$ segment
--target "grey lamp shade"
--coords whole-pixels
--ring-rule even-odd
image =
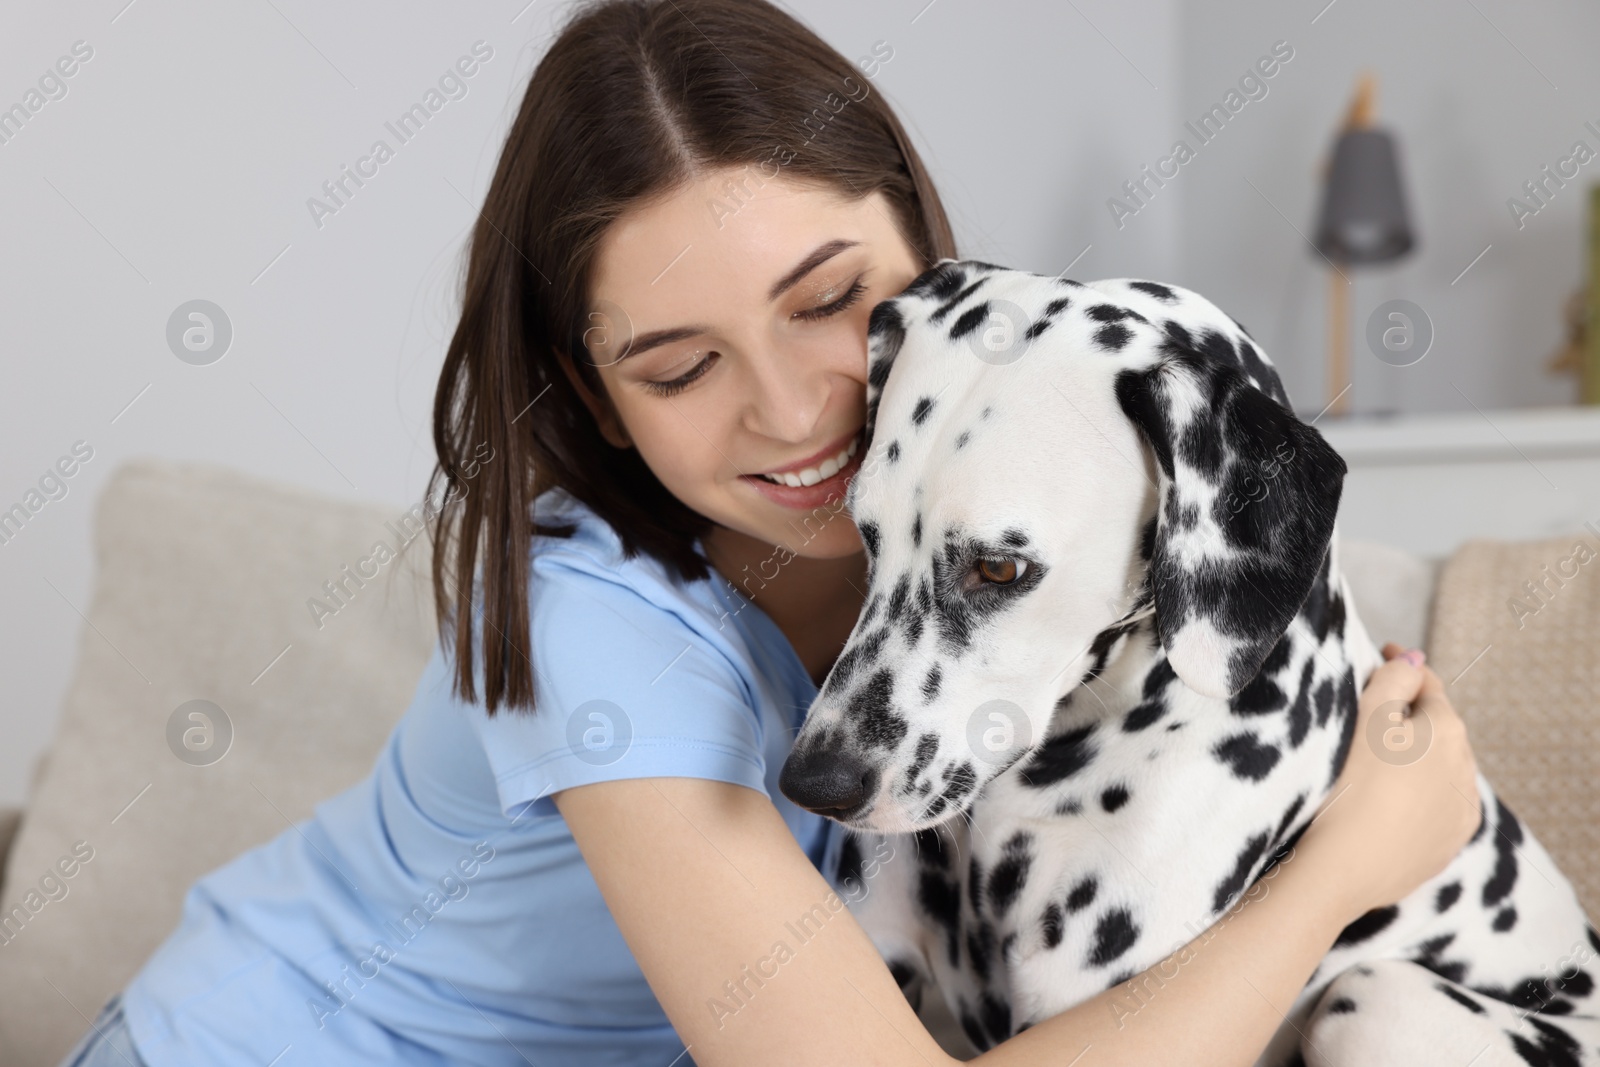
[[[1320,252],[1332,261],[1356,264],[1385,262],[1400,257],[1412,249],[1415,239],[1408,215],[1394,140],[1385,130],[1368,127],[1345,131],[1338,139],[1325,187],[1315,241]]]

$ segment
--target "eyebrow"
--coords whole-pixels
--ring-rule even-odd
[[[814,269],[845,250],[858,246],[860,241],[833,239],[817,247],[771,286],[768,293],[768,303],[773,302],[796,285]],[[640,354],[650,349],[690,338],[710,331],[711,327],[701,324],[696,324],[653,331],[636,337],[625,353],[614,362],[613,366],[632,356]]]

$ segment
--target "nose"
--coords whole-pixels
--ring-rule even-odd
[[[846,750],[814,749],[803,752],[792,751],[781,772],[779,783],[781,792],[798,806],[820,815],[842,818],[862,807],[876,791],[879,771]]]

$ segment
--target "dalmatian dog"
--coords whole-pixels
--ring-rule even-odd
[[[1119,984],[1112,1010],[1122,1024],[1180,974],[1185,947],[1270,880],[1332,788],[1353,743],[1384,744],[1385,759],[1404,760],[1404,737],[1355,737],[1359,690],[1382,659],[1359,619],[1340,571],[1333,527],[1346,465],[1317,432],[1292,413],[1278,374],[1242,326],[1201,296],[1175,286],[1123,279],[1084,283],[945,258],[871,313],[866,454],[846,497],[868,553],[870,585],[862,613],[801,728],[779,782],[787,797],[848,827],[839,874],[848,885],[885,837],[902,845],[851,905],[914,1004],[934,986],[977,1052]],[[1600,1004],[1591,974],[1600,937],[1547,853],[1479,775],[1480,829],[1445,870],[1395,905],[1370,910],[1343,930],[1257,1061],[1258,1065],[1600,1065]],[[1378,725],[1406,736],[1426,726],[1398,709]]]

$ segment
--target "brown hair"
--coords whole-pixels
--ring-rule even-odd
[[[483,700],[491,717],[499,705],[533,708],[528,599],[531,541],[535,535],[571,536],[572,526],[534,526],[532,501],[547,488],[561,486],[613,526],[629,559],[644,551],[687,580],[705,578],[709,565],[693,545],[714,524],[667,492],[634,449],[612,447],[560,366],[556,353],[582,353],[596,249],[607,226],[631,208],[664,195],[708,170],[751,165],[859,199],[880,190],[893,208],[897,229],[926,266],[956,252],[950,225],[927,172],[890,107],[857,68],[797,20],[763,0],[604,0],[577,6],[533,72],[469,241],[459,324],[448,347],[434,403],[434,439],[438,460],[428,484],[428,499],[442,483],[445,503],[434,518],[432,576],[441,643],[453,635],[456,690],[464,701],[475,701],[473,626],[458,626],[481,593],[484,642]],[[607,395],[588,358],[571,361],[594,395]],[[481,553],[481,590],[473,588]]]

